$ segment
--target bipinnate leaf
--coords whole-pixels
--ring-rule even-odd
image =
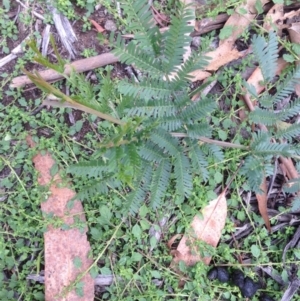
[[[192,222],[190,231],[183,236],[175,252],[173,252],[174,256],[173,261],[173,266],[182,261],[188,266],[192,266],[201,261],[208,265],[211,259],[211,256],[201,257],[199,247],[197,247],[197,243],[199,246],[199,242],[203,242],[213,247],[216,247],[220,239],[222,230],[224,228],[227,214],[227,204],[225,195],[226,189],[219,196],[219,197],[209,203],[201,212],[203,218],[198,217],[200,216],[195,216]]]
[[[269,232],[271,232],[270,223],[267,210],[267,189],[266,180],[265,177],[260,187],[261,193],[256,193],[256,195],[258,203],[259,211],[262,217]]]

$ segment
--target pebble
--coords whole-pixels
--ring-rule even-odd
[[[108,31],[109,31],[113,32],[117,30],[117,27],[115,23],[113,23],[115,22],[111,20],[107,20],[104,26],[104,28]]]

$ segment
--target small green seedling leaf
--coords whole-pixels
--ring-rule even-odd
[[[8,11],[10,10],[10,0],[3,0],[3,4],[4,8]]]
[[[162,278],[161,277],[161,273],[159,271],[153,270],[151,272],[152,277],[158,279]]]
[[[110,269],[106,267],[103,267],[100,269],[101,275],[111,275],[112,273],[111,269]]]
[[[133,226],[132,230],[132,234],[137,238],[141,238],[142,231],[139,225],[137,224]]]
[[[284,53],[283,58],[286,62],[293,63],[295,60],[294,56],[290,54],[285,54]]]
[[[300,45],[296,43],[292,43],[292,50],[298,55],[300,55]]]
[[[73,261],[74,266],[79,269],[79,267],[80,269],[82,265],[82,261],[80,257],[76,256]]]
[[[27,102],[24,97],[22,97],[18,99],[18,103],[23,107],[26,107],[27,106]]]
[[[227,132],[226,132],[223,130],[219,130],[218,133],[219,138],[224,141],[227,140],[228,137]]]
[[[241,7],[239,8],[238,9],[238,13],[242,15],[243,15],[247,14],[247,10],[245,8]]]
[[[78,132],[82,129],[83,123],[83,121],[82,120],[78,120],[75,124],[75,128],[76,132]]]
[[[256,245],[252,245],[251,248],[251,252],[254,257],[258,258],[260,255],[260,250],[258,246]]]
[[[89,272],[92,278],[95,279],[97,277],[98,273],[98,268],[95,266],[93,266]]]
[[[156,247],[157,243],[157,240],[154,236],[150,238],[150,243],[151,249],[154,249]]]
[[[263,9],[262,3],[261,0],[256,0],[255,4],[255,8],[256,8],[258,14],[262,14],[264,10]]]
[[[50,175],[53,177],[58,173],[59,167],[57,163],[53,164],[53,165],[50,170]]]
[[[142,257],[143,257],[140,253],[134,252],[133,251],[132,258],[131,256],[132,261],[138,262],[141,261]]]
[[[229,25],[228,26],[224,26],[221,30],[219,36],[220,39],[222,40],[228,38],[232,35],[234,27],[235,26]]]
[[[75,287],[75,291],[77,295],[77,296],[82,297],[84,296],[84,290],[83,292],[84,284],[83,282],[78,282]]]
[[[217,183],[221,183],[223,180],[223,175],[219,172],[218,171],[214,174],[214,178],[216,182]]]

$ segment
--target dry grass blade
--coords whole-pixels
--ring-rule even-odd
[[[270,221],[268,216],[267,205],[267,190],[266,179],[264,178],[260,188],[262,192],[260,194],[256,193],[256,197],[257,197],[259,211],[262,217],[269,232],[271,232]]]
[[[69,53],[69,54],[71,58],[75,58],[76,53],[76,49],[74,48],[73,43],[78,40],[77,39],[76,35],[68,19],[62,14],[57,11],[57,9],[48,3],[48,9],[51,11],[54,23],[61,40],[61,41]]]

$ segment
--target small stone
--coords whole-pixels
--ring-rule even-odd
[[[243,296],[243,297],[248,298],[252,298],[255,294],[257,291],[257,290],[261,288],[260,284],[258,282],[254,282],[251,278],[247,277],[244,280],[244,286],[240,288],[241,292]]]
[[[259,300],[262,301],[276,301],[274,299],[267,295],[262,295]]]
[[[226,268],[220,267],[218,267],[218,276],[217,278],[219,281],[224,283],[229,281],[229,274]]]
[[[217,279],[221,282],[228,282],[229,280],[229,274],[226,268],[220,267],[214,267],[209,271],[207,275],[208,279],[213,280]]]
[[[216,267],[215,267],[210,270],[209,271],[207,275],[207,276],[209,280],[213,280],[217,279],[218,275],[218,272]]]
[[[194,37],[193,36],[192,42],[191,44],[193,44],[191,45],[197,48],[200,46],[201,42],[201,38],[198,36]]]
[[[113,32],[117,30],[117,27],[115,23],[111,20],[107,20],[104,26],[107,31],[111,31]]]
[[[243,272],[239,270],[234,270],[232,274],[232,280],[233,284],[239,287],[240,288],[242,288],[244,285],[244,277],[245,279]]]

